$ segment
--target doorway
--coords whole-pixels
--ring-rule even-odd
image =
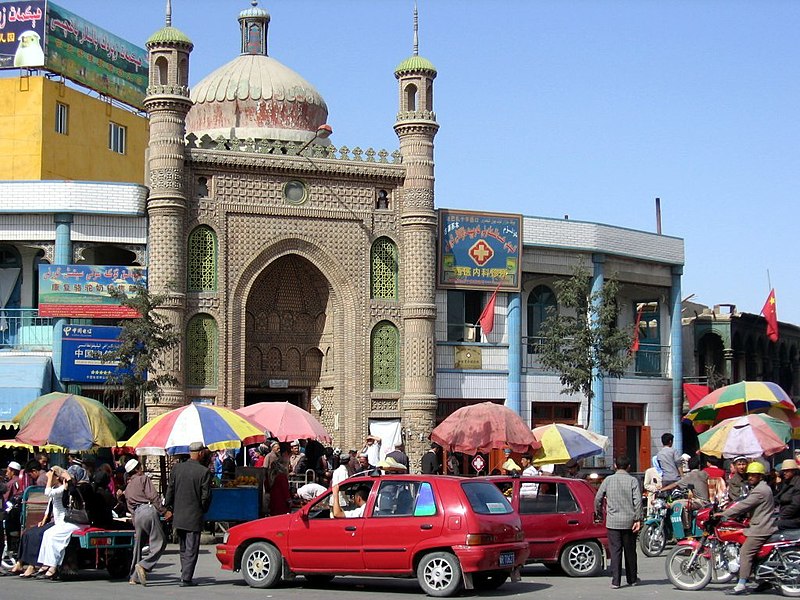
[[[308,410],[307,401],[308,394],[306,390],[265,390],[251,390],[245,392],[244,403],[244,407],[261,402],[288,402],[305,410]]]

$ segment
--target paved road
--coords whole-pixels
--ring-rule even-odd
[[[147,587],[131,586],[125,581],[109,581],[104,572],[83,572],[78,579],[61,582],[50,582],[6,577],[0,578],[0,600],[50,600],[54,598],[88,600],[135,600],[147,598],[171,599],[218,600],[221,595],[235,594],[236,600],[370,600],[378,595],[383,600],[421,600],[425,597],[414,580],[341,577],[322,588],[307,587],[302,578],[272,590],[254,590],[245,585],[240,574],[223,571],[219,568],[211,546],[202,546],[196,574],[197,588],[178,588],[179,561],[176,545],[170,544],[160,564],[149,578]],[[611,590],[609,576],[577,579],[551,573],[541,566],[532,566],[524,569],[522,583],[507,583],[495,592],[463,593],[462,598],[527,598],[539,600],[630,600],[683,597],[700,600],[705,597],[721,598],[723,589],[731,586],[709,586],[706,591],[695,594],[678,592],[667,581],[664,572],[664,558],[646,558],[640,555],[640,574],[644,584],[640,587]]]

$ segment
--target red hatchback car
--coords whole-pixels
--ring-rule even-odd
[[[493,476],[482,479],[494,483],[511,503],[520,516],[526,540],[530,546],[529,562],[541,562],[552,570],[562,570],[572,577],[598,576],[604,570],[605,558],[609,556],[607,532],[604,523],[594,521],[594,501],[596,490],[586,480],[547,476],[514,478],[509,476]]]
[[[345,510],[354,508],[354,494],[360,488],[369,492],[362,517],[332,519],[330,490],[294,513],[261,519],[231,527],[215,553],[224,570],[239,570],[250,587],[267,588],[276,585],[278,581],[300,575],[314,583],[325,583],[337,575],[417,577],[421,587],[428,595],[441,597],[453,595],[462,588],[491,589],[501,586],[511,574],[517,580],[520,567],[525,564],[529,551],[523,535],[520,520],[497,487],[488,481],[429,475],[384,475],[352,478],[340,484],[340,501]]]

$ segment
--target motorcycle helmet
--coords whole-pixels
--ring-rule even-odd
[[[766,475],[766,469],[763,464],[757,461],[752,461],[748,466],[746,470],[746,474],[757,474]]]

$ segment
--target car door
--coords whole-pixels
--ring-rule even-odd
[[[367,519],[363,517],[341,518],[330,518],[330,508],[331,494],[326,494],[318,500],[306,514],[308,518],[296,518],[290,526],[287,557],[291,569],[300,572],[358,573],[364,570],[364,561],[362,549],[364,526]],[[341,486],[341,493],[349,502],[356,487],[372,487],[372,480],[360,480]],[[367,504],[369,510],[372,502],[371,497]]]
[[[524,531],[531,550],[529,561],[543,560],[548,561],[557,560],[564,539],[572,535],[581,529],[582,521],[580,512],[574,497],[571,493],[567,484],[553,480],[536,479],[537,485],[535,494],[520,494],[519,499],[518,510]]]
[[[389,573],[412,572],[412,558],[416,549],[441,535],[443,524],[443,514],[432,483],[421,479],[404,478],[381,481],[378,490],[376,503],[365,522],[363,537],[364,560],[367,571]]]

